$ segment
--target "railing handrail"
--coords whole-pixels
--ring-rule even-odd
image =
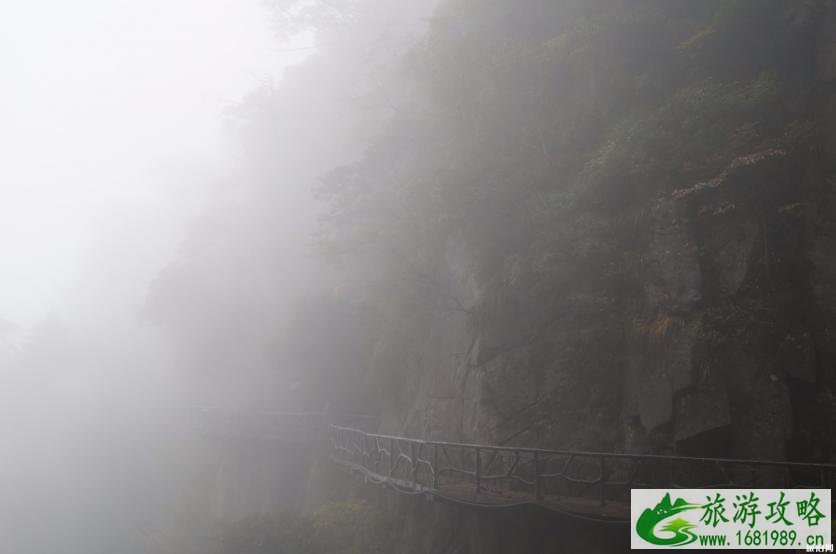
[[[316,412],[266,412],[207,409],[206,414],[221,416],[212,426],[235,436],[253,435],[281,441],[297,440],[307,444],[319,442],[331,460],[346,467],[354,474],[361,474],[367,483],[383,484],[407,494],[425,494],[469,505],[497,508],[533,504],[580,517],[601,517],[612,522],[629,504],[629,491],[634,488],[740,488],[773,483],[780,477],[788,488],[831,487],[836,478],[836,464],[829,463],[686,456],[640,453],[551,449],[429,440],[372,432],[331,422],[351,420],[377,420],[375,416]],[[276,426],[268,433],[263,432],[264,423]],[[594,500],[597,508],[587,503]]]
[[[328,423],[329,427],[337,430],[360,433],[369,438],[400,441],[426,445],[472,449],[495,452],[503,451],[556,456],[568,456],[633,460],[637,459],[682,462],[718,463],[795,468],[803,468],[836,471],[836,464],[817,462],[800,462],[794,461],[688,456],[645,453],[613,452],[578,450],[549,449],[533,447],[525,447],[431,440],[377,433],[372,433],[343,425]],[[205,407],[199,410],[205,414],[239,415],[246,417],[268,416],[273,417],[292,417],[298,419],[320,416],[336,419],[357,419],[374,420],[378,417],[366,414],[328,413],[319,411],[287,412],[260,410],[244,410],[209,407]]]
[[[836,464],[607,452],[556,450],[427,440],[367,432],[349,427],[330,424],[328,432],[332,460],[363,476],[365,482],[387,485],[401,492],[412,494],[425,493],[455,502],[482,507],[511,507],[523,504],[534,504],[569,515],[587,518],[591,517],[624,523],[628,514],[630,491],[637,488],[704,488],[712,489],[774,486],[780,481],[788,488],[830,488],[836,476]]]
[[[760,466],[773,466],[799,468],[822,469],[836,471],[836,464],[762,460],[748,459],[702,457],[694,457],[670,455],[612,452],[557,450],[527,447],[503,446],[481,444],[426,440],[392,435],[370,433],[357,429],[331,424],[331,428],[343,431],[348,431],[362,434],[367,437],[405,442],[411,442],[433,446],[438,446],[473,449],[477,449],[485,451],[503,451],[544,454],[558,456],[565,456],[628,459],[647,459],[665,461],[686,461],[710,463],[742,464]]]

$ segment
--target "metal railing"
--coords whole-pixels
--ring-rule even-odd
[[[621,521],[629,514],[630,489],[638,488],[831,488],[836,480],[836,464],[806,463],[643,454],[554,450],[432,441],[373,433],[363,430],[376,427],[376,418],[359,415],[334,415],[317,412],[249,412],[209,409],[201,411],[200,424],[204,434],[220,438],[321,444],[330,459],[373,483],[384,484],[404,493],[430,495],[461,503],[492,507],[504,507],[531,504],[574,514]]]
[[[831,488],[836,474],[836,465],[642,454],[566,451],[429,441],[369,433],[352,428],[331,425],[328,433],[332,460],[361,473],[368,479],[413,492],[424,492],[491,506],[506,506],[531,503],[572,512],[618,517],[629,506],[631,488],[764,488],[768,487]]]

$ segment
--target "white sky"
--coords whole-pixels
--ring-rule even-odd
[[[221,136],[221,110],[266,79],[277,76],[294,55],[282,55],[270,27],[270,17],[259,0],[11,0],[0,2],[0,267],[0,317],[28,327],[46,313],[65,295],[91,259],[101,259],[101,253],[91,253],[122,217],[132,218],[130,244],[142,243],[143,228],[150,222],[149,242],[171,242],[173,251],[180,237],[167,235],[200,205],[215,175],[224,172],[233,151]]]

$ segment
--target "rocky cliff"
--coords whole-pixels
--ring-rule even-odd
[[[397,350],[385,359],[398,384],[383,397],[382,430],[424,438],[547,447],[674,453],[755,458],[833,461],[836,282],[836,222],[834,205],[836,21],[833,2],[729,3],[715,10],[643,1],[636,6],[537,6],[513,19],[523,28],[559,17],[560,22],[524,36],[515,31],[503,2],[492,2],[481,15],[466,21],[457,18],[463,2],[449,2],[440,9],[428,49],[436,80],[445,63],[462,71],[475,95],[471,105],[446,106],[446,129],[410,121],[396,123],[397,133],[420,129],[446,145],[445,153],[419,143],[422,163],[435,167],[439,204],[457,224],[444,233],[411,227],[410,243],[389,244],[421,276],[423,301],[406,307],[397,317],[414,321],[394,348],[390,334],[378,339],[376,350]],[[416,150],[388,144],[386,161],[414,176]],[[353,168],[355,181],[381,177],[379,159],[372,155]],[[443,187],[469,189],[472,178],[482,187],[463,203]],[[508,60],[498,57],[483,33],[500,33]],[[490,72],[463,66],[475,56],[492,61]],[[453,86],[429,96],[451,104]],[[400,287],[414,277],[408,270],[396,274]],[[741,52],[718,58],[736,40]],[[497,129],[479,119],[505,118]]]
[[[251,106],[258,136],[280,136],[260,153],[272,177],[309,183],[326,171],[316,189],[322,220],[316,229],[317,263],[275,249],[276,235],[301,236],[273,220],[289,196],[267,190],[241,218],[265,222],[221,243],[249,263],[199,262],[197,274],[244,273],[248,294],[227,290],[226,279],[196,295],[186,271],[165,298],[187,298],[186,308],[214,323],[194,345],[204,356],[208,345],[228,346],[229,357],[210,360],[220,373],[247,352],[265,378],[252,397],[301,409],[378,415],[382,432],[430,439],[538,447],[835,462],[836,290],[836,1],[546,0],[442,0],[415,42],[391,55],[347,33],[302,75],[308,76],[289,97],[265,95],[264,106]],[[484,541],[502,544],[493,519],[456,509],[393,500],[406,519],[409,541],[417,552],[490,552]],[[540,516],[509,517],[509,544],[551,548]],[[382,104],[373,117],[342,117],[345,99],[332,97],[330,86],[359,104]],[[287,112],[305,104],[305,133],[277,126]],[[366,69],[359,52],[375,52],[376,67]],[[253,387],[237,367],[229,379]],[[364,92],[340,86],[356,76]],[[330,136],[319,124],[334,119]],[[190,345],[193,327],[181,328]],[[295,148],[277,156],[286,142]]]

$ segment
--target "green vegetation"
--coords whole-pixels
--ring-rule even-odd
[[[277,136],[258,152],[264,167],[278,168],[241,218],[256,215],[229,239],[224,217],[208,223],[220,229],[217,248],[237,263],[219,267],[213,247],[196,245],[192,260],[162,275],[149,306],[190,341],[200,342],[198,367],[278,369],[280,387],[297,408],[386,414],[387,423],[409,421],[412,430],[450,432],[498,414],[519,414],[529,429],[548,428],[548,441],[571,441],[557,414],[595,412],[602,442],[594,447],[619,449],[632,440],[623,429],[635,416],[629,396],[644,386],[627,380],[672,379],[670,404],[699,382],[700,358],[711,358],[713,368],[750,365],[779,375],[777,347],[786,335],[827,333],[814,305],[811,245],[826,213],[816,213],[826,185],[816,47],[818,3],[789,0],[639,0],[627,2],[584,0],[443,0],[409,46],[388,51],[362,42],[364,12],[313,10],[319,28],[340,37],[312,57],[303,85],[259,92],[236,113],[255,129],[253,143]],[[286,229],[276,221],[288,198],[283,189],[298,184],[298,189],[314,188],[320,220],[315,230],[316,271],[295,271],[300,252],[274,247]],[[459,387],[521,385],[472,410],[468,401],[490,395],[481,390],[451,390],[433,371],[446,371]],[[330,85],[370,110],[344,117],[331,96],[308,102]],[[410,413],[431,391],[448,403],[424,423]],[[653,421],[661,440],[638,445],[643,448],[674,449],[673,423]],[[283,122],[298,108],[311,120],[300,137]],[[218,283],[196,293],[189,284],[208,273]],[[372,77],[365,74],[366,52],[376,59]],[[207,322],[194,340],[194,313]],[[329,142],[333,127],[352,139]],[[251,285],[229,294],[236,279]],[[752,375],[738,379],[747,395]],[[533,434],[512,440],[541,440]],[[286,240],[299,244],[301,232]]]
[[[425,41],[407,58],[411,78],[422,95],[399,109],[362,161],[330,173],[319,193],[329,206],[321,243],[333,256],[374,256],[384,269],[376,276],[372,320],[378,322],[374,360],[384,360],[389,380],[409,370],[407,349],[430,319],[417,314],[450,309],[453,292],[443,276],[449,274],[452,248],[458,269],[473,275],[480,291],[476,302],[463,307],[477,332],[490,320],[511,319],[524,344],[541,339],[557,326],[573,326],[572,362],[600,374],[617,374],[625,341],[637,333],[654,343],[664,339],[681,318],[674,314],[630,315],[643,284],[641,256],[649,226],[648,208],[658,198],[711,179],[735,181],[732,189],[681,201],[685,213],[697,215],[754,212],[782,197],[782,206],[793,205],[797,191],[756,185],[761,161],[788,152],[782,168],[807,158],[817,131],[802,100],[810,68],[796,61],[810,55],[810,41],[790,23],[807,8],[787,1],[660,2],[650,0],[613,4],[593,2],[533,2],[523,10],[504,0],[476,4],[465,0],[447,0],[441,5]],[[521,311],[526,298],[538,298],[536,307]],[[743,165],[755,167],[747,173],[731,174]]]

